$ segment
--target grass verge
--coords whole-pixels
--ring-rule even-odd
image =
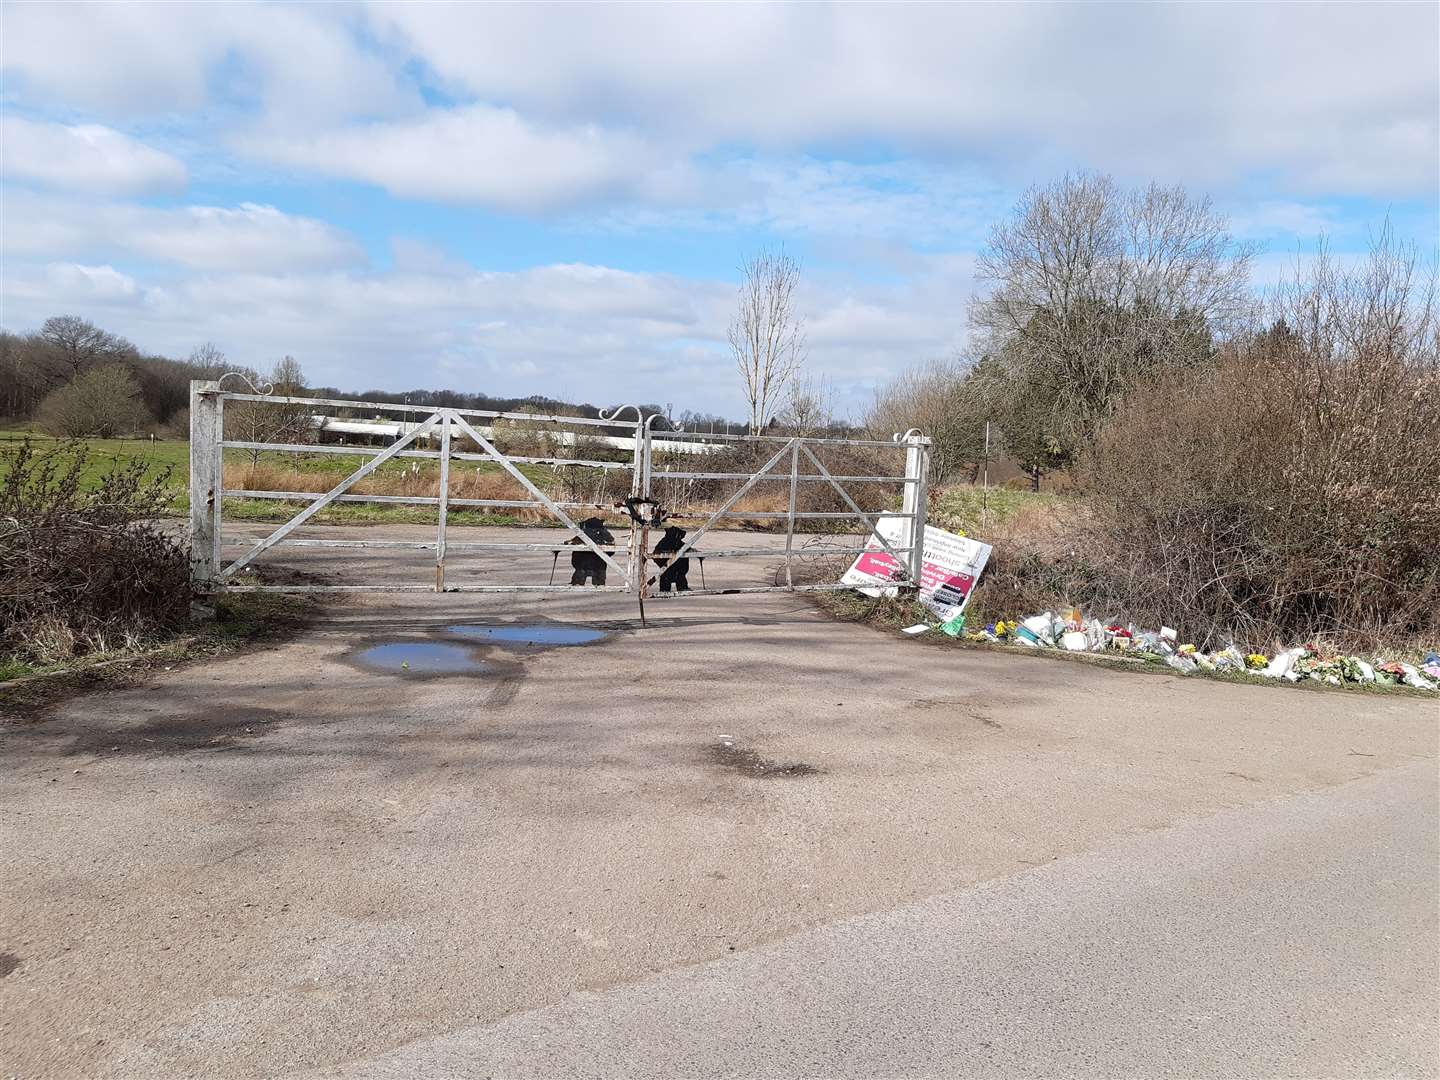
[[[28,665],[11,657],[0,656],[0,718],[23,722],[36,719],[38,710],[80,693],[128,688],[141,682],[154,671],[210,659],[290,637],[311,622],[323,602],[311,596],[272,593],[249,593],[219,596],[214,604],[215,619],[198,620],[187,632],[138,645],[132,649],[93,654],[45,666]]]

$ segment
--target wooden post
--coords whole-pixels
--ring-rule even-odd
[[[795,525],[795,517],[797,506],[798,470],[800,443],[795,442],[792,449],[786,534],[785,565],[786,586],[793,590],[792,562]]]
[[[436,569],[435,590],[440,593],[444,588],[444,574],[446,551],[446,532],[448,512],[449,488],[449,467],[451,448],[451,413],[443,412],[440,459],[438,518],[436,553]]]
[[[222,458],[223,418],[219,383],[215,381],[192,381],[190,398],[189,492],[191,587],[198,592],[208,591],[218,571],[220,540],[218,524],[223,480]]]
[[[929,440],[917,434],[907,433],[905,474],[907,482],[902,493],[902,514],[907,515],[904,519],[904,546],[908,547],[906,563],[912,584],[917,587],[921,582],[928,493]]]

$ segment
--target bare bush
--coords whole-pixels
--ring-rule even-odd
[[[188,561],[183,547],[152,524],[169,499],[169,472],[147,478],[145,461],[116,464],[90,489],[83,484],[90,456],[84,444],[70,443],[42,456],[28,439],[6,453],[0,484],[0,649],[38,663],[54,662],[79,653],[104,651],[129,646],[180,625],[187,618],[190,594]]]
[[[43,431],[59,437],[93,437],[110,438],[134,435],[153,420],[140,397],[140,388],[127,370],[119,365],[108,365],[84,371],[70,383],[47,396],[40,406],[39,421]]]
[[[1127,397],[1099,438],[1080,475],[1095,516],[1087,544],[1108,568],[1106,592],[1132,615],[1150,621],[1182,619],[1196,636],[1297,640],[1322,634],[1359,643],[1440,637],[1440,369],[1433,270],[1424,272],[1413,252],[1396,245],[1387,230],[1362,268],[1346,272],[1324,251],[1271,299],[1271,326],[1236,342],[1213,367],[1167,374]]]

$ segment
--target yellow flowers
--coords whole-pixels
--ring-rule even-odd
[[[1269,662],[1269,658],[1263,654],[1253,653],[1255,654],[1249,654],[1246,658],[1247,665],[1251,668],[1262,668],[1268,666]]]

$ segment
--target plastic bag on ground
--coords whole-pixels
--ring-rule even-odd
[[[1054,643],[1053,631],[1054,617],[1050,612],[1024,619],[1017,628],[1017,637],[1029,644],[1053,647]]]
[[[1247,657],[1237,648],[1232,644],[1216,655],[1215,659],[1217,667],[1226,669],[1244,671],[1247,667]]]
[[[941,631],[947,635],[953,637],[960,637],[964,631],[966,620],[966,613],[962,611],[950,619],[940,624]]]
[[[1293,681],[1298,681],[1299,677],[1293,670],[1297,661],[1306,654],[1307,650],[1299,647],[1276,655],[1265,669],[1258,673],[1269,678],[1287,678]]]
[[[1133,647],[1140,650],[1153,653],[1162,653],[1162,642],[1160,636],[1153,632],[1146,631],[1134,634],[1132,638]]]
[[[1417,689],[1433,690],[1437,688],[1437,683],[1431,681],[1420,674],[1419,670],[1408,664],[1403,664],[1404,672],[1402,680],[1405,684]]]

